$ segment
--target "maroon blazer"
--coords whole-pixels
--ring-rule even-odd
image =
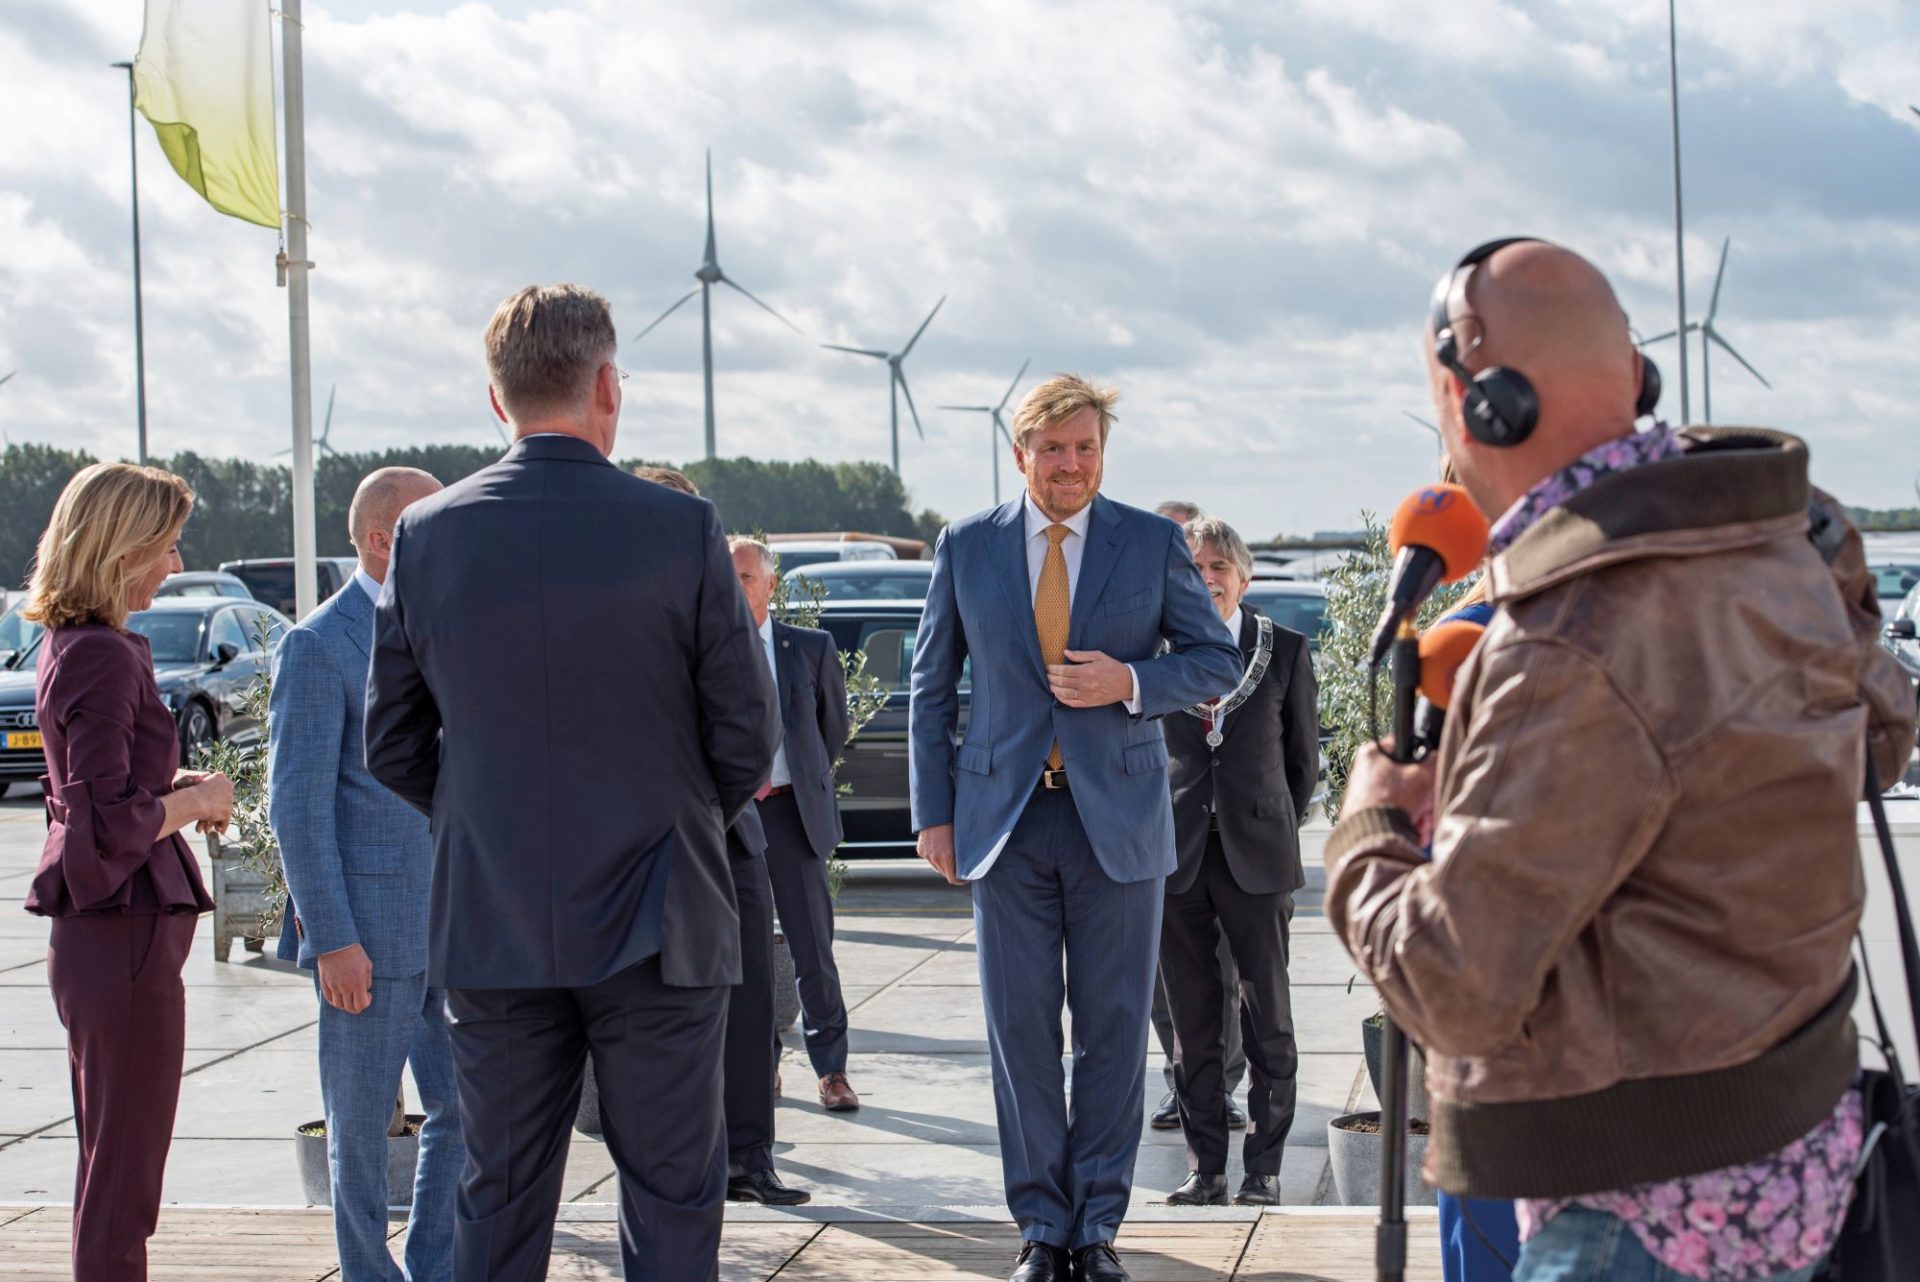
[[[149,913],[210,911],[214,907],[204,888],[196,861],[182,834],[157,839],[163,820],[163,796],[171,790],[180,759],[175,721],[158,694],[148,639],[96,623],[53,629],[47,634],[37,670],[36,712],[44,742],[48,774],[41,779],[49,817],[49,833],[25,902],[27,911],[52,918],[99,912]]]

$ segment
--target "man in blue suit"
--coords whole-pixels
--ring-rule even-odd
[[[1011,1282],[1126,1279],[1112,1244],[1128,1204],[1144,1106],[1146,1044],[1165,878],[1176,866],[1167,751],[1158,718],[1230,691],[1241,675],[1241,654],[1212,605],[1178,525],[1098,496],[1115,392],[1065,374],[1034,388],[1015,415],[1015,455],[1028,492],[1006,505],[953,524],[941,535],[912,669],[910,797],[921,856],[955,884],[971,882],[1007,1199],[1024,1239]],[[1062,1004],[1072,1012],[1074,1071],[1070,1109],[1060,1068]],[[971,659],[971,704],[966,738],[957,743],[958,685]]]
[[[319,1062],[340,1276],[346,1282],[444,1282],[452,1276],[454,1200],[465,1156],[442,993],[426,977],[431,841],[427,821],[371,777],[363,766],[364,693],[377,597],[388,571],[394,522],[407,505],[442,488],[433,476],[411,468],[384,468],[363,479],[349,509],[349,532],[360,562],[351,582],[284,636],[275,656],[271,709],[269,812],[291,890],[278,955],[317,973]],[[387,1144],[403,1069],[410,1064],[424,1112],[403,1273],[387,1249],[389,1204]]]

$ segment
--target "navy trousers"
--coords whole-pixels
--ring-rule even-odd
[[[794,962],[802,1013],[804,1041],[816,1077],[846,1072],[848,1056],[848,1016],[833,950],[835,921],[826,860],[815,852],[807,836],[796,800],[788,793],[764,798],[757,806],[769,842],[764,859],[782,930]]]
[[[767,870],[763,857],[748,851],[729,835],[729,862],[740,920],[742,983],[729,989],[724,1061],[724,1099],[729,1175],[745,1175],[772,1169],[775,1113],[773,1085],[777,1064],[773,954],[773,905]]]
[[[1164,877],[1122,884],[1101,869],[1068,791],[1036,790],[993,867],[971,886],[1007,1202],[1024,1238],[1070,1249],[1113,1240],[1127,1210],[1143,1122],[1147,1040],[1160,932]],[[1073,1062],[1070,1103],[1062,1065],[1062,1007],[1071,1012]]]

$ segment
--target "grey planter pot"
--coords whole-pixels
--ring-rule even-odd
[[[774,936],[773,958],[776,1032],[784,1032],[794,1026],[800,1016],[800,1004],[797,986],[797,972],[791,952],[783,933],[776,929]]]
[[[1430,1116],[1430,1106],[1426,1078],[1426,1064],[1423,1051],[1416,1045],[1410,1045],[1409,1066],[1409,1118],[1426,1122]],[[1380,1098],[1384,1031],[1381,1025],[1363,1021],[1362,1030],[1364,1059],[1376,1099]]]
[[[585,1065],[581,1095],[574,1124],[575,1131],[596,1139],[601,1138],[604,1132],[600,1111],[600,1103],[593,1063],[590,1055]]]
[[[1368,1133],[1343,1128],[1349,1123],[1366,1120],[1378,1127],[1380,1115],[1376,1110],[1342,1116],[1328,1123],[1329,1158],[1340,1204],[1344,1206],[1370,1206],[1378,1204],[1381,1179],[1383,1135],[1377,1131]],[[1421,1180],[1419,1174],[1428,1143],[1428,1136],[1409,1134],[1408,1139],[1408,1164],[1404,1186],[1406,1204],[1411,1205],[1437,1205],[1437,1194]]]
[[[229,959],[232,942],[238,937],[248,951],[259,952],[263,949],[264,919],[267,909],[267,881],[264,876],[243,868],[237,860],[224,856],[218,836],[210,834],[206,840],[212,877],[211,891],[214,902],[214,956],[223,963]]]
[[[297,1129],[294,1137],[297,1164],[306,1200],[309,1205],[327,1207],[332,1206],[327,1144],[323,1121],[313,1121],[305,1127],[322,1127],[323,1133],[315,1135],[304,1134],[305,1128]],[[390,1207],[410,1207],[417,1164],[419,1142],[417,1132],[388,1138],[388,1195]],[[425,1120],[422,1114],[407,1114],[411,1132],[416,1132]]]

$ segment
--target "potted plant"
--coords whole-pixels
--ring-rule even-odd
[[[1319,691],[1321,719],[1328,728],[1326,814],[1337,823],[1352,765],[1360,746],[1376,738],[1375,711],[1389,708],[1391,696],[1383,674],[1369,672],[1367,652],[1373,629],[1385,605],[1392,561],[1384,529],[1372,513],[1364,513],[1365,545],[1328,574],[1325,580],[1329,629],[1323,641]],[[1329,1157],[1339,1198],[1344,1205],[1373,1205],[1378,1199],[1383,1142],[1378,1110],[1348,1114],[1328,1122]],[[1436,1195],[1418,1177],[1427,1141],[1427,1101],[1423,1054],[1414,1046],[1409,1061],[1409,1117],[1407,1195],[1408,1204],[1433,1204]],[[1375,1095],[1379,1096],[1384,1016],[1377,1013],[1362,1023],[1362,1046]],[[1466,589],[1459,584],[1437,590],[1418,613],[1417,625],[1425,627],[1449,611]]]
[[[233,813],[226,837],[209,833],[206,842],[215,885],[215,959],[226,962],[233,937],[240,937],[249,951],[262,952],[265,941],[277,932],[289,896],[278,846],[270,825],[267,763],[270,726],[271,672],[263,671],[243,693],[247,711],[260,725],[259,738],[243,746],[223,739],[203,743],[195,749],[194,768],[226,773],[234,785]],[[423,1114],[405,1114],[403,1100],[397,1100],[388,1142],[389,1202],[397,1207],[410,1205]],[[320,1206],[332,1205],[325,1120],[320,1118],[294,1128],[296,1162],[308,1203]],[[263,648],[270,648],[270,638],[262,637]]]

